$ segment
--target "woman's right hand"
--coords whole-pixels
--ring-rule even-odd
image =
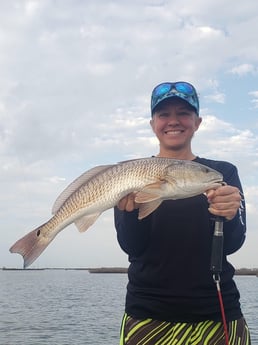
[[[138,205],[135,201],[135,197],[136,193],[131,193],[127,195],[118,202],[117,206],[119,210],[124,211],[130,212],[134,210],[135,209],[139,208],[139,203]]]

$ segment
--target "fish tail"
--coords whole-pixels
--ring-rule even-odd
[[[45,225],[46,224],[44,224],[29,233],[20,239],[15,243],[13,244],[9,250],[12,253],[17,253],[23,256],[24,262],[23,268],[25,268],[32,264],[46,248],[49,244],[54,238],[55,236],[51,237],[53,238],[43,236],[42,231]]]

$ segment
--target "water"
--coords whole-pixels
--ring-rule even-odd
[[[74,345],[88,344],[92,345],[105,344],[114,345],[118,344],[120,323],[123,314],[125,289],[127,281],[127,274],[90,274],[86,271],[55,270],[33,271],[0,271],[0,345],[46,345]]]
[[[246,320],[248,324],[251,334],[252,345],[258,345],[258,277],[254,276],[236,276],[235,279],[237,285],[240,292],[241,298],[241,304],[243,313]]]
[[[65,270],[23,271],[0,271],[0,345],[86,345],[101,345],[105,344],[112,345],[118,345],[120,325],[124,309],[124,302],[127,279],[127,274],[90,274],[86,271]],[[251,276],[238,276],[236,280],[241,293],[242,308],[250,328],[253,345],[258,345],[258,278]]]

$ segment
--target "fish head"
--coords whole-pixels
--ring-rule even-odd
[[[173,192],[176,195],[172,199],[184,198],[204,193],[206,191],[209,189],[217,188],[222,185],[223,181],[223,175],[219,172],[207,166],[191,161],[177,160],[167,167],[165,179],[166,183],[164,183],[163,188],[163,192],[168,195],[172,195]]]

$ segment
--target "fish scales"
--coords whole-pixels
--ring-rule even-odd
[[[183,198],[200,194],[211,188],[216,188],[222,184],[223,177],[219,172],[197,163],[190,161],[185,161],[165,158],[152,157],[121,162],[115,165],[101,166],[96,167],[86,172],[68,186],[61,194],[56,201],[53,208],[54,215],[45,223],[29,233],[15,243],[10,249],[11,252],[21,254],[24,259],[24,267],[29,266],[42,252],[61,230],[63,230],[68,224],[74,223],[80,231],[86,231],[96,220],[103,211],[113,207],[126,195],[132,192],[136,193],[136,202],[139,203],[139,219],[146,217],[158,207],[163,200]]]
[[[48,225],[48,232],[51,232],[53,227],[55,227],[73,214],[73,218],[70,218],[69,223],[72,223],[74,217],[76,219],[76,213],[80,213],[80,211],[87,207],[89,212],[91,211],[90,207],[94,206],[94,212],[97,207],[104,211],[108,207],[112,207],[114,203],[119,201],[124,196],[129,193],[141,188],[147,184],[156,181],[157,178],[161,178],[161,174],[164,169],[162,164],[149,164],[150,168],[147,175],[146,174],[147,163],[152,163],[147,160],[138,165],[133,161],[131,161],[126,164],[118,164],[106,170],[103,174],[99,174],[95,176],[74,193],[71,196],[61,207],[53,217]],[[163,164],[168,163],[164,160]],[[104,199],[103,196],[107,196]]]
[[[149,183],[156,181],[156,179],[161,177],[162,166],[156,165],[154,170],[153,168],[153,164],[149,166],[153,169],[148,169],[148,175],[146,172],[147,164],[136,165],[133,161],[126,164],[118,164],[107,170],[103,174],[99,174],[93,178],[84,185],[70,198],[73,203],[73,209],[78,209],[79,205],[81,208],[85,207],[89,207],[94,203],[99,202],[102,204],[107,202],[111,204],[115,201],[118,201],[120,197],[125,195],[129,192],[141,187]]]

